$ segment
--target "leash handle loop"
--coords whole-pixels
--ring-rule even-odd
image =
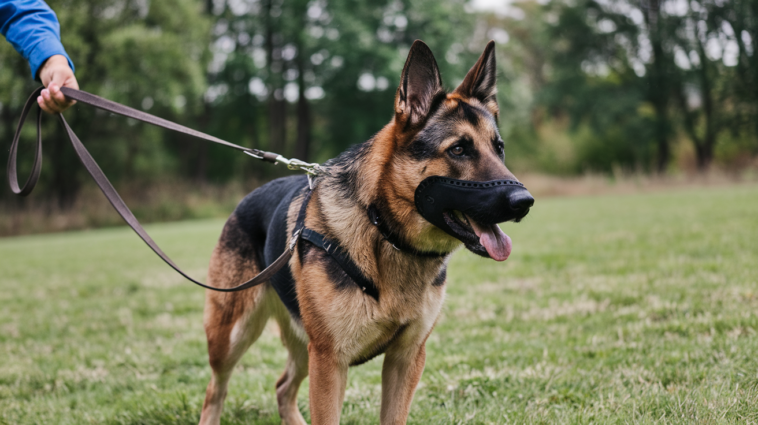
[[[37,136],[34,161],[31,172],[23,187],[19,187],[18,178],[17,160],[18,146],[23,126],[32,107],[36,104],[36,100],[43,88],[41,87],[33,92],[27,100],[23,108],[15,134],[10,148],[7,171],[7,175],[10,188],[14,194],[21,196],[26,196],[32,192],[38,182],[41,170],[42,156],[41,122],[42,116],[41,110],[38,106],[38,113],[36,126]]]
[[[296,232],[290,242],[290,246],[271,264],[250,280],[232,288],[217,288],[201,283],[188,275],[166,255],[145,230],[120,196],[91,155],[70,127],[62,114],[56,114],[67,135],[70,142],[82,164],[116,211],[132,229],[163,261],[188,280],[206,289],[222,292],[235,292],[256,286],[267,281],[290,261],[295,245],[301,237],[302,229]],[[61,89],[66,97],[104,110],[188,135],[243,151],[249,154],[254,150],[230,143],[214,137],[85,92],[63,87]],[[34,189],[40,176],[42,156],[41,122],[42,114],[38,104],[37,131],[37,139],[34,162],[31,173],[23,187],[19,187],[17,172],[17,154],[21,131],[31,109],[34,105],[43,88],[41,87],[33,92],[24,105],[19,123],[11,145],[7,172],[10,189],[17,195],[26,196]],[[262,152],[262,159],[271,162],[271,152]]]

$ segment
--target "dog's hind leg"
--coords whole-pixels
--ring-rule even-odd
[[[207,388],[200,421],[200,425],[215,425],[219,424],[229,380],[236,364],[254,341],[258,339],[270,315],[267,298],[276,293],[265,284],[235,293],[223,293],[207,291],[204,318],[204,322],[208,343],[209,362],[212,369],[212,376]],[[258,272],[258,268],[252,261],[244,260],[235,253],[223,249],[220,243],[214,252],[209,271],[209,284],[216,286],[226,286],[249,279]]]
[[[307,344],[305,340],[304,331],[295,328],[299,326],[293,322],[288,313],[277,314],[277,321],[281,330],[281,340],[289,352],[285,370],[276,384],[276,392],[279,411],[283,424],[290,425],[305,425],[306,423],[297,405],[297,397],[299,388],[303,380],[308,374],[308,355]]]

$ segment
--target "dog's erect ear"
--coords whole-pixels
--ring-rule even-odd
[[[497,93],[496,78],[497,69],[495,55],[495,45],[494,41],[490,41],[477,62],[470,70],[463,81],[454,92],[466,97],[475,98],[482,102],[493,115],[497,118],[499,111],[496,94]]]
[[[440,73],[435,59],[429,47],[422,41],[416,40],[413,44],[408,55],[401,77],[401,82],[396,94],[395,103],[395,108],[397,119],[413,126],[417,125],[424,121],[431,108],[432,102],[437,94],[443,91]]]

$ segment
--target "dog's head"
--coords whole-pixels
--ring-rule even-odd
[[[444,91],[438,66],[431,51],[422,41],[416,41],[410,50],[395,97],[395,117],[390,125],[392,141],[384,141],[387,151],[382,184],[385,201],[411,243],[417,248],[432,251],[450,250],[462,242],[471,252],[501,261],[507,258],[511,250],[511,240],[496,224],[508,221],[520,221],[535,201],[504,164],[504,143],[499,133],[497,122],[499,111],[496,96],[496,68],[494,42],[490,42],[477,62],[470,70],[461,84],[451,94]]]

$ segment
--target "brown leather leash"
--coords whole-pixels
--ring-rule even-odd
[[[192,278],[170,259],[151,238],[128,207],[80,140],[70,127],[62,114],[57,114],[70,142],[81,162],[116,211],[137,234],[163,261],[188,280],[204,288],[221,292],[235,292],[261,284],[287,264],[302,233],[302,228],[296,229],[285,251],[271,264],[253,278],[232,288],[218,288],[209,286]],[[309,178],[327,172],[320,165],[293,159],[287,159],[278,154],[240,146],[172,122],[80,90],[64,87],[60,89],[67,98],[110,112],[207,141],[239,150],[252,157],[275,164],[281,162],[287,165],[289,169],[306,171]],[[42,161],[42,147],[41,128],[42,112],[38,105],[38,114],[36,126],[37,138],[34,161],[31,173],[23,187],[18,186],[17,153],[21,130],[32,107],[36,105],[36,99],[44,88],[40,87],[33,92],[25,104],[11,145],[7,173],[10,188],[16,195],[25,196],[32,192],[39,179]]]

